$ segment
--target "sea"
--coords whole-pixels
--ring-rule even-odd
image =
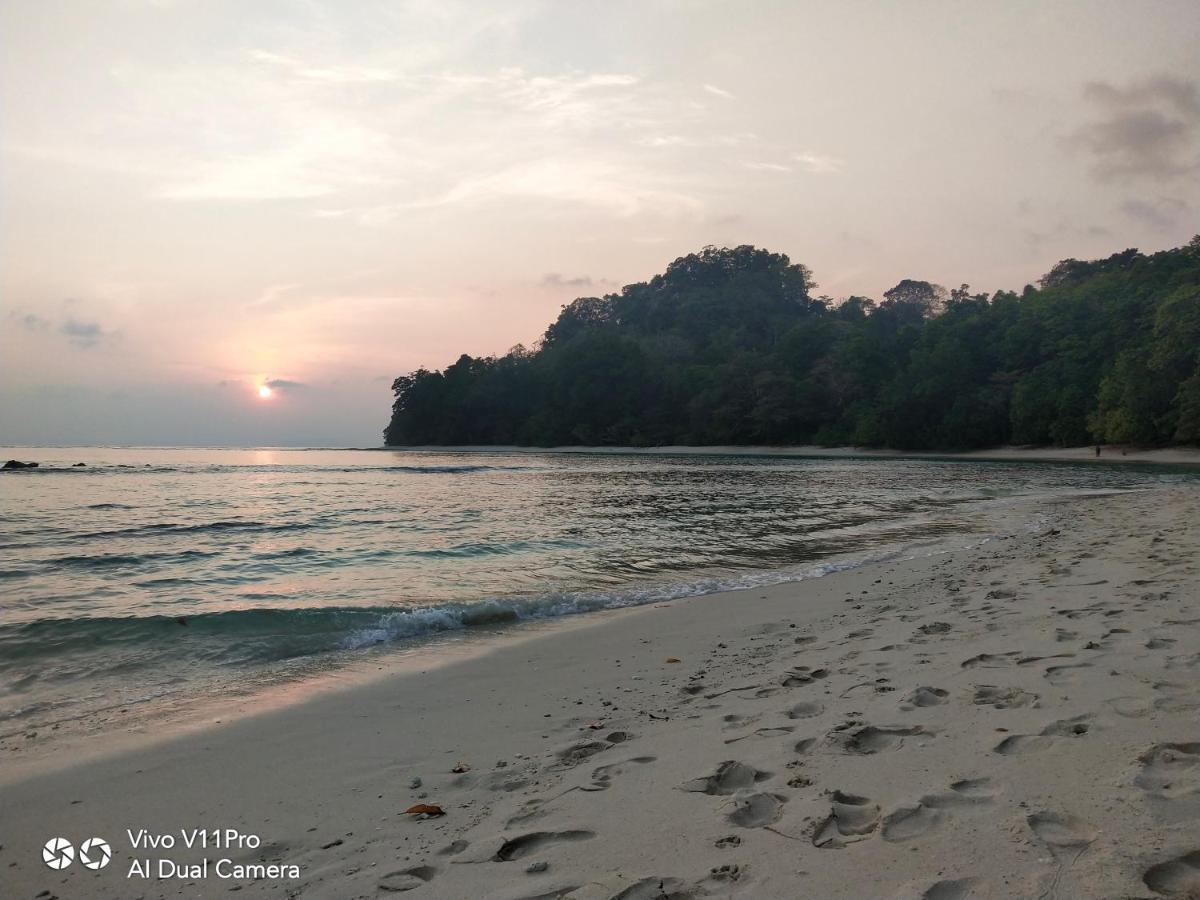
[[[448,638],[510,630],[557,617],[813,578],[883,559],[954,552],[993,538],[986,512],[1007,504],[1086,492],[1147,489],[1200,476],[1162,466],[732,455],[488,451],[446,452],[392,450],[92,448],[4,448],[0,455],[41,464],[0,474],[0,739],[114,719],[116,713],[173,707],[192,698],[244,696],[296,679],[317,679],[383,654],[443,653]]]

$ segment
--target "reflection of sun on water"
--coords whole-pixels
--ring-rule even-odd
[[[273,392],[271,388],[265,384],[258,387],[258,396],[262,399],[269,399],[272,395]]]

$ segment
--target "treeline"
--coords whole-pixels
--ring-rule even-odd
[[[678,259],[661,275],[603,297],[583,297],[566,306],[533,350],[518,346],[501,357],[475,358],[465,355],[442,371],[419,370],[395,380],[393,413],[383,437],[390,445],[523,445],[806,444],[952,450],[1008,444],[1043,445],[1200,443],[1200,235],[1182,248],[1146,255],[1132,249],[1098,261],[1065,260],[1020,293],[972,294],[966,285],[950,291],[925,281],[905,280],[876,301],[859,296],[835,302],[814,294],[811,272],[786,256],[748,246],[711,248]]]

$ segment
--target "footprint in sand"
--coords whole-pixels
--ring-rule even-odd
[[[437,872],[436,868],[426,865],[422,865],[388,873],[382,876],[378,884],[378,890],[393,893],[404,892],[418,888],[433,879]]]
[[[761,771],[753,767],[734,760],[721,762],[713,774],[689,781],[682,785],[680,789],[689,792],[698,792],[713,795],[731,795],[741,790],[751,788],[758,782],[771,777],[769,773]]]
[[[920,900],[963,900],[982,895],[976,892],[976,887],[981,887],[982,883],[980,879],[971,877],[961,879],[945,880],[937,882],[921,893]]]
[[[1047,846],[1055,857],[1077,858],[1098,836],[1099,832],[1079,817],[1069,814],[1044,811],[1027,816],[1027,821],[1034,834]]]
[[[725,730],[731,730],[743,727],[752,724],[761,718],[761,714],[754,713],[749,715],[729,714],[722,716],[722,728]]]
[[[881,834],[884,840],[891,842],[904,842],[921,836],[938,827],[945,820],[945,812],[919,803],[914,806],[901,808],[889,814],[883,820]]]
[[[899,748],[904,742],[905,738],[917,736],[933,736],[934,733],[920,726],[907,727],[866,725],[854,731],[839,732],[834,738],[841,743],[844,752],[866,755]]]
[[[1020,655],[1015,651],[999,654],[982,653],[967,659],[960,664],[962,668],[997,668],[1006,667],[1011,664],[1012,658]]]
[[[936,808],[968,807],[991,803],[996,793],[995,785],[989,777],[974,779],[964,779],[951,784],[947,792],[923,797],[921,801],[924,805]]]
[[[1143,882],[1155,893],[1163,896],[1187,899],[1200,897],[1200,849],[1151,867],[1143,874]]]
[[[942,825],[952,811],[991,803],[994,796],[991,780],[986,778],[959,780],[943,793],[926,795],[915,805],[898,809],[884,818],[881,834],[885,841],[902,842],[920,837]]]
[[[1090,733],[1092,716],[1088,714],[1083,714],[1077,716],[1055,721],[1043,729],[1041,734],[1047,736],[1081,736]]]
[[[1056,739],[1066,737],[1080,737],[1088,734],[1091,730],[1091,716],[1086,714],[1054,722],[1047,726],[1037,735],[1012,735],[1004,739],[994,748],[994,752],[1003,755],[1015,755],[1042,750],[1052,745]]]
[[[794,745],[793,750],[797,755],[807,755],[813,750],[817,743],[817,738],[806,738],[799,741]]]
[[[711,868],[708,879],[720,883],[727,883],[739,881],[744,873],[744,869],[740,866],[736,864],[724,864]]]
[[[568,830],[557,832],[533,832],[507,839],[503,842],[492,858],[493,861],[502,862],[516,860],[538,851],[547,846],[558,843],[583,841],[595,837],[595,833],[587,830]]]
[[[1075,653],[1058,654],[1042,656],[1030,656],[1019,658],[1016,665],[1023,666],[1027,666],[1042,661],[1056,659],[1066,659],[1075,657]]]
[[[930,636],[946,634],[953,630],[953,626],[950,623],[938,621],[937,622],[929,623],[919,626],[915,632],[921,635]]]
[[[818,680],[826,678],[830,673],[828,669],[824,668],[811,669],[806,666],[801,666],[784,673],[780,678],[780,684],[784,687],[793,687],[809,685]]]
[[[1200,666],[1200,654],[1190,654],[1188,655],[1178,655],[1166,657],[1166,662],[1164,668],[1171,670],[1183,668],[1190,669],[1194,669]]]
[[[824,705],[817,701],[805,701],[796,704],[787,710],[786,715],[789,719],[797,719],[814,717],[824,712]]]
[[[835,790],[832,795],[831,813],[814,831],[812,842],[815,847],[823,849],[840,849],[848,844],[866,839],[877,829],[880,819],[880,807],[868,798]]]
[[[1153,709],[1153,704],[1149,699],[1128,696],[1122,697],[1109,698],[1104,703],[1116,714],[1125,718],[1142,718],[1148,715]]]
[[[588,758],[613,746],[610,742],[589,740],[576,742],[558,751],[557,755],[561,764],[568,767],[576,765]]]
[[[622,762],[613,763],[598,767],[592,772],[591,779],[592,784],[580,788],[585,791],[596,791],[608,789],[614,776],[624,774],[631,766],[648,764],[657,761],[655,756],[642,756],[632,758]]]
[[[1133,782],[1152,797],[1167,800],[1174,800],[1194,794],[1200,793],[1200,742],[1166,743],[1156,745],[1138,757],[1142,769]]]
[[[729,744],[752,738],[770,738],[779,737],[790,733],[795,730],[794,726],[770,726],[759,728],[750,733],[731,738],[725,739],[724,743]]]
[[[746,828],[757,828],[773,824],[780,818],[786,798],[780,795],[761,792],[742,791],[734,796],[735,808],[727,817],[728,821],[735,826]]]
[[[1036,735],[1013,735],[1005,738],[994,747],[994,752],[1003,755],[1017,755],[1042,750],[1051,745],[1052,738]]]
[[[900,706],[901,710],[907,711],[917,708],[922,708],[940,705],[945,703],[949,694],[945,689],[923,686],[915,689]]]
[[[640,879],[629,886],[612,893],[602,890],[602,893],[586,892],[587,888],[579,890],[568,895],[569,900],[632,900],[694,900],[696,894],[678,879],[653,876]],[[530,898],[530,900],[543,900],[543,898]],[[544,899],[557,900],[557,897]]]
[[[1043,673],[1043,677],[1052,684],[1058,686],[1071,684],[1077,681],[1084,674],[1083,670],[1092,668],[1091,663],[1078,663],[1074,664],[1061,665],[1048,667]]]
[[[1039,698],[1037,694],[1014,687],[1002,687],[990,685],[977,685],[972,703],[979,705],[989,705],[997,709],[1010,709],[1037,705]]]
[[[533,820],[541,818],[547,815],[550,808],[546,799],[533,798],[524,802],[520,807],[517,812],[507,819],[505,825],[509,828],[522,825]]]
[[[518,771],[502,770],[486,774],[480,781],[481,786],[488,790],[496,792],[512,792],[525,787],[529,784],[529,779],[525,777]]]
[[[1194,682],[1185,683],[1162,681],[1152,684],[1153,690],[1164,695],[1155,699],[1153,705],[1156,710],[1168,712],[1183,712],[1195,709],[1200,709],[1200,698],[1197,694]]]

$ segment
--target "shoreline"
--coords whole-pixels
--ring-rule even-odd
[[[822,447],[807,445],[783,446],[745,446],[739,445],[705,446],[679,445],[648,447],[574,446],[534,447],[518,445],[440,445],[436,446],[384,446],[376,448],[346,448],[367,450],[440,453],[527,453],[686,456],[748,456],[847,459],[943,460],[1112,464],[1139,463],[1172,466],[1200,466],[1200,448],[1123,449],[1118,447],[1104,447],[1098,458],[1093,447],[1059,448],[1037,448],[1005,447],[967,451],[926,452],[848,447]]]
[[[245,693],[221,693],[212,698],[190,693],[163,701],[141,701],[65,720],[18,728],[0,737],[0,786],[125,753],[199,734],[208,729],[310,703],[315,699],[353,692],[378,681],[451,666],[531,640],[551,639],[647,609],[716,596],[735,605],[752,592],[791,588],[802,591],[801,585],[877,566],[971,553],[997,536],[986,528],[1044,500],[1059,500],[1075,496],[1103,496],[1109,492],[1091,488],[1087,492],[977,500],[963,512],[976,521],[975,526],[932,541],[910,541],[850,554],[837,554],[791,566],[747,570],[643,587],[647,598],[616,605],[427,633],[390,644],[344,651],[340,659],[327,659],[324,666],[303,674],[284,674]]]
[[[619,610],[443,665],[397,674],[172,739],[6,784],[0,818],[0,876],[17,897],[47,890],[60,898],[217,897],[236,887],[251,896],[374,897],[412,888],[419,897],[569,898],[607,900],[620,896],[1033,897],[1048,890],[1089,897],[1158,896],[1189,873],[1181,859],[1200,845],[1195,817],[1200,791],[1190,751],[1160,749],[1198,741],[1194,645],[1200,626],[1192,600],[1200,583],[1189,529],[1200,515],[1200,491],[1178,488],[1042,502],[1036,532],[1015,509],[1009,535],[957,555],[886,561],[812,580]],[[127,828],[167,831],[184,827],[227,827],[261,836],[263,847],[230,852],[238,862],[299,865],[298,880],[126,880]],[[40,845],[52,834],[107,837],[115,863],[102,872],[42,866]],[[447,815],[423,820],[403,813],[413,803],[439,804]],[[186,863],[203,855],[178,848],[167,856]]]
[[[1094,445],[1068,448],[1011,446],[965,451],[908,451],[851,447],[823,447],[812,445],[668,445],[648,447],[562,445],[545,447],[518,445],[317,446],[305,445],[286,446],[132,445],[114,446],[99,449],[128,450],[262,450],[298,452],[345,451],[374,452],[556,454],[644,455],[653,456],[727,456],[851,459],[943,460],[1112,464],[1136,463],[1169,466],[1200,466],[1200,447],[1175,447],[1144,449],[1104,445],[1100,456],[1096,457]],[[98,449],[89,445],[34,446],[6,445],[0,451],[21,450],[66,451],[76,449]],[[72,467],[66,463],[55,468]]]

